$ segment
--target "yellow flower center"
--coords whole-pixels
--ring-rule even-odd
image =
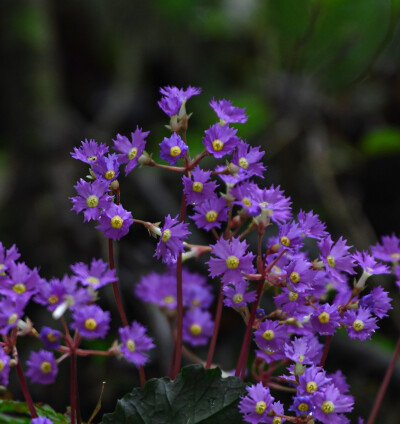
[[[210,222],[215,222],[217,220],[218,214],[215,210],[211,210],[207,212],[205,216],[207,221]]]
[[[174,157],[179,156],[181,154],[181,150],[179,146],[174,146],[170,148],[170,155]]]
[[[197,299],[193,299],[191,303],[192,305],[196,307],[201,305],[201,301]]]
[[[288,295],[289,300],[292,301],[292,302],[297,300],[299,295],[298,293],[290,291]]]
[[[306,391],[309,393],[314,393],[318,388],[318,386],[316,382],[315,381],[311,381],[307,383],[306,387]]]
[[[272,424],[280,424],[282,423],[282,419],[279,417],[274,417],[273,421],[272,419]]]
[[[86,281],[91,284],[96,285],[98,285],[100,281],[99,280],[98,278],[93,276],[88,276],[90,277],[87,277]]]
[[[4,368],[4,363],[1,359],[0,362],[0,373]]]
[[[47,340],[48,338],[49,342],[53,343],[57,341],[57,337],[55,336],[53,332],[49,332],[47,335]]]
[[[202,330],[202,326],[199,324],[195,323],[190,326],[190,331],[193,335],[197,336],[197,335],[201,334]]]
[[[126,346],[130,352],[134,352],[136,350],[136,346],[135,342],[132,339],[128,339],[126,343]]]
[[[114,178],[115,176],[115,171],[113,170],[108,170],[104,175],[106,179],[110,180]]]
[[[171,237],[171,233],[170,229],[165,229],[163,232],[162,236],[162,240],[163,242],[167,242]]]
[[[89,162],[95,162],[97,160],[97,156],[95,155],[91,156],[88,156],[87,159]]]
[[[122,226],[124,221],[120,216],[116,215],[115,216],[111,218],[110,223],[111,221],[111,226],[116,229],[120,229]]]
[[[298,357],[298,362],[300,362],[300,363],[304,361],[305,357],[304,355],[300,354]]]
[[[54,295],[49,296],[48,300],[50,304],[54,304],[58,302],[59,301],[59,297],[57,295],[53,294]]]
[[[326,259],[328,263],[329,266],[333,268],[334,267],[335,267],[336,262],[334,257],[332,255],[328,255]]]
[[[132,147],[134,148],[131,148],[128,154],[128,156],[129,160],[130,160],[134,159],[137,155],[138,149],[136,147]]]
[[[329,322],[330,318],[330,314],[326,312],[321,312],[323,313],[319,314],[318,319],[321,324],[325,324]]]
[[[242,294],[238,293],[234,295],[233,299],[234,303],[238,304],[242,302],[244,298]]]
[[[298,283],[300,280],[300,274],[297,272],[293,271],[290,275],[290,277],[289,277],[293,284],[294,283]]]
[[[392,253],[391,255],[391,259],[392,258],[395,260],[399,260],[400,258],[400,253]]]
[[[173,303],[175,301],[175,297],[171,295],[167,295],[169,296],[165,296],[163,299],[164,303],[169,304]]]
[[[193,191],[198,192],[198,193],[202,192],[203,188],[203,183],[199,182],[194,182],[192,186]]]
[[[252,203],[251,202],[249,198],[246,197],[242,198],[242,200],[243,204],[247,206],[251,206]]]
[[[87,206],[91,208],[95,207],[97,206],[99,202],[99,198],[95,195],[91,195],[87,197],[86,202]]]
[[[275,335],[273,330],[269,329],[271,330],[267,330],[264,332],[262,337],[267,340],[271,340],[274,339]]]
[[[245,157],[241,157],[238,162],[240,167],[244,169],[247,169],[249,165],[248,161]]]
[[[335,409],[334,403],[331,401],[326,401],[322,403],[321,409],[326,413],[333,413]]]
[[[41,371],[46,374],[51,372],[52,368],[52,366],[50,362],[48,361],[43,361],[40,367]]]
[[[13,291],[18,294],[21,294],[25,292],[26,291],[26,287],[25,284],[21,283],[18,283],[13,285]]]
[[[365,325],[363,321],[359,319],[358,319],[353,322],[353,326],[354,330],[358,332],[363,330]]]
[[[226,260],[226,264],[229,269],[234,269],[238,268],[239,264],[239,258],[236,258],[238,257],[231,255],[233,256],[229,256]]]
[[[309,408],[308,404],[307,404],[303,402],[298,405],[298,410],[302,412],[306,412]]]
[[[15,313],[11,315],[8,320],[8,324],[10,325],[14,324],[17,319],[18,319],[18,315]]]
[[[257,401],[255,408],[255,412],[260,415],[264,413],[266,409],[266,403],[263,401],[259,401],[258,403]]]
[[[224,144],[221,140],[217,139],[212,142],[213,149],[216,151],[221,151],[223,148]]]
[[[97,327],[97,323],[96,320],[92,318],[88,318],[85,322],[85,328],[92,331],[93,329],[94,331]]]
[[[291,240],[286,236],[282,236],[280,240],[282,245],[286,247],[290,246]]]

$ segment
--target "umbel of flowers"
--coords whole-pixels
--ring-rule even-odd
[[[71,265],[69,274],[47,281],[21,261],[16,245],[8,249],[0,243],[0,331],[3,339],[0,354],[0,384],[8,385],[10,368],[14,365],[34,422],[44,424],[52,421],[38,416],[24,374],[34,383],[51,384],[56,381],[58,369],[69,357],[71,378],[71,423],[76,423],[76,361],[79,356],[97,355],[122,357],[138,366],[141,384],[145,384],[144,366],[155,343],[141,323],[128,321],[118,287],[118,278],[114,265],[113,243],[128,234],[133,225],[144,226],[156,240],[153,256],[165,264],[166,272],[143,275],[133,289],[137,300],[157,305],[166,316],[175,346],[170,375],[173,379],[180,371],[182,352],[191,360],[212,368],[221,316],[224,307],[237,311],[244,320],[244,334],[234,373],[238,377],[248,376],[249,386],[238,407],[247,423],[310,423],[342,424],[350,422],[345,414],[353,409],[354,400],[341,370],[329,374],[324,368],[332,336],[342,327],[351,339],[368,340],[391,308],[388,293],[381,287],[367,288],[370,275],[394,272],[400,287],[400,239],[394,235],[385,237],[369,251],[357,252],[341,237],[335,241],[326,230],[326,226],[313,211],[293,213],[290,199],[279,186],[264,186],[266,168],[262,162],[264,154],[260,146],[253,147],[239,137],[236,125],[248,122],[245,110],[224,99],[209,101],[218,119],[203,133],[203,152],[192,158],[187,134],[191,115],[186,112],[187,101],[202,90],[189,86],[186,90],[173,87],[162,87],[159,106],[169,118],[168,133],[160,143],[159,157],[168,164],[156,162],[145,149],[149,132],[137,127],[128,137],[117,133],[111,147],[93,140],[84,140],[70,155],[89,167],[89,176],[75,184],[76,195],[71,198],[72,210],[83,215],[83,222],[95,221],[94,227],[103,233],[108,244],[108,264],[101,259]],[[177,173],[183,194],[181,211],[172,211],[157,224],[133,215],[128,205],[121,205],[121,178],[143,165]],[[118,340],[105,351],[85,350],[84,339],[106,338],[112,314],[96,304],[105,285],[112,285],[121,323]],[[51,324],[38,331],[23,313],[30,300],[48,309]],[[44,348],[30,354],[25,374],[18,353],[18,337],[28,335],[40,338]],[[209,245],[201,245],[191,238],[190,225],[208,232],[216,240]],[[209,270],[208,277],[191,271],[182,264],[195,259],[204,261]],[[209,344],[207,358],[199,358],[190,348]],[[319,254],[311,256],[305,248],[305,240],[313,240]],[[278,398],[280,390],[292,393],[291,403],[284,405]],[[215,158],[213,167],[204,170],[201,160],[207,156]],[[247,364],[252,339],[256,348],[253,363],[248,369]],[[261,309],[263,296],[270,296],[274,305],[267,310]],[[214,290],[219,292],[215,317],[208,311],[214,300]],[[254,231],[258,241],[252,247],[245,238]],[[277,376],[275,370],[286,367],[286,371]]]

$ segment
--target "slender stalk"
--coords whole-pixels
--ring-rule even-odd
[[[325,364],[326,360],[329,350],[331,342],[332,336],[333,335],[328,335],[326,339],[324,348],[323,353],[319,366],[323,367]]]
[[[117,281],[116,281],[112,283],[112,285],[116,302],[118,310],[123,326],[129,326],[128,322],[123,306]],[[110,269],[115,269],[114,258],[113,245],[113,241],[112,239],[108,239],[108,245],[109,263]]]
[[[144,368],[143,366],[140,366],[138,370],[139,370],[139,375],[141,387],[145,387],[144,386],[146,382],[146,378]]]
[[[220,324],[222,312],[223,300],[223,284],[221,284],[218,300],[216,313],[215,315],[215,319],[213,333],[208,353],[206,365],[205,369],[209,369],[211,365],[216,345]]]
[[[77,380],[76,359],[76,355],[74,351],[71,354],[70,375],[70,400],[71,420],[71,424],[75,424],[76,422],[76,386]]]
[[[28,406],[32,418],[37,418],[38,416],[35,409],[32,398],[29,391],[23,372],[22,367],[20,363],[20,360],[18,358],[16,366],[18,378],[23,394]]]
[[[380,407],[388,386],[390,380],[394,370],[398,357],[400,353],[400,338],[399,336],[394,353],[384,378],[382,382],[371,412],[367,422],[367,424],[373,424]]]

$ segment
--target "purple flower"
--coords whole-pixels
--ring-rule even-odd
[[[154,303],[163,308],[171,309],[175,309],[177,304],[176,281],[176,275],[168,274],[160,274],[153,272],[148,275],[142,277],[138,285],[136,286],[134,291],[136,296],[145,302]]]
[[[15,244],[9,249],[6,249],[0,241],[0,278],[9,267],[11,263],[15,262],[18,258],[19,260],[20,255],[17,248]]]
[[[32,419],[31,424],[53,424],[53,420],[52,422],[49,418],[43,417],[39,417]]]
[[[303,374],[298,376],[299,384],[297,389],[297,393],[301,395],[313,395],[320,392],[324,390],[328,383],[329,383],[333,380],[327,377],[325,372],[322,367],[315,366],[311,366],[306,368]]]
[[[246,209],[249,215],[253,216],[257,216],[261,211],[259,204],[255,200],[253,194],[258,188],[256,184],[250,182],[246,182],[239,185],[237,185],[230,190],[230,194],[237,200],[233,201],[232,203],[240,206]]]
[[[389,267],[376,261],[372,255],[365,251],[360,252],[356,251],[352,256],[353,258],[363,270],[363,271],[369,275],[383,274],[387,274],[391,272]]]
[[[256,292],[254,291],[246,292],[248,284],[246,281],[240,281],[232,285],[226,285],[223,287],[224,299],[224,305],[230,307],[235,308],[239,308],[243,306],[246,306],[249,302],[253,302],[256,298]]]
[[[122,343],[120,348],[122,353],[126,359],[134,363],[138,367],[142,366],[147,362],[148,358],[148,351],[154,347],[152,338],[146,335],[146,328],[137,322],[133,322],[130,327],[128,326],[119,329],[119,333],[120,337]]]
[[[24,309],[30,299],[26,297],[18,297],[11,301],[7,298],[0,299],[0,334],[7,335],[10,329],[16,327],[20,319],[22,319],[24,313]]]
[[[71,265],[71,269],[74,273],[83,286],[89,286],[96,290],[110,283],[115,282],[118,280],[115,269],[110,269],[107,263],[106,263],[101,259],[92,259],[90,266],[87,265],[81,262]]]
[[[9,377],[10,367],[9,365],[10,357],[6,354],[2,348],[0,350],[0,384],[4,386],[7,386],[9,381]]]
[[[163,110],[164,113],[171,117],[178,114],[182,105],[191,97],[194,95],[197,95],[201,93],[201,88],[198,88],[190,86],[185,90],[174,87],[167,86],[163,88],[160,88],[160,92],[163,96],[158,103],[159,107]]]
[[[97,179],[92,183],[87,182],[81,178],[74,187],[78,194],[78,196],[72,197],[70,199],[73,204],[72,210],[78,213],[83,211],[84,215],[84,222],[92,220],[96,220],[99,218],[102,209],[106,209],[110,203],[112,197],[108,195],[109,184],[99,179]]]
[[[292,288],[292,290],[298,293],[303,293],[307,291],[312,290],[313,283],[316,276],[316,271],[311,269],[311,264],[307,261],[301,258],[299,258],[290,262],[288,266],[284,268],[286,272],[286,278],[287,282]]]
[[[104,311],[98,306],[93,304],[93,305],[82,306],[81,308],[74,310],[73,315],[73,323],[71,324],[71,328],[79,330],[80,334],[84,337],[89,339],[100,338],[104,338],[108,332],[110,319],[110,314],[108,311]]]
[[[108,147],[102,143],[99,145],[95,140],[91,139],[89,141],[86,139],[81,142],[81,146],[78,148],[74,148],[74,152],[71,152],[71,156],[75,159],[80,160],[91,165],[97,162],[97,160],[105,155],[108,151]]]
[[[351,246],[346,246],[346,241],[341,236],[335,245],[330,236],[329,236],[318,242],[318,246],[321,252],[321,258],[329,275],[334,278],[338,279],[339,281],[343,281],[343,276],[341,270],[350,274],[354,274],[354,261],[351,255],[348,251]]]
[[[227,220],[228,210],[225,199],[218,197],[213,197],[206,200],[199,205],[196,205],[194,208],[195,214],[190,217],[195,221],[195,223],[198,228],[203,228],[207,231],[209,231],[213,228],[221,228],[221,223]]]
[[[188,230],[188,224],[183,222],[178,221],[177,217],[171,218],[169,214],[165,219],[164,226],[161,231],[161,235],[158,242],[154,256],[159,260],[161,256],[163,263],[175,263],[180,252],[184,250],[183,241],[190,233]]]
[[[306,293],[299,293],[288,288],[284,287],[279,295],[274,297],[274,301],[277,306],[290,316],[300,319],[309,314],[310,314],[313,309],[310,305],[306,305]]]
[[[358,310],[347,310],[342,321],[346,325],[348,325],[347,330],[348,334],[351,339],[358,339],[362,341],[371,338],[372,333],[378,328],[376,324],[377,319],[371,316],[369,310],[360,307]]]
[[[97,178],[107,183],[110,183],[119,177],[119,163],[117,154],[109,154],[111,155],[101,157],[92,165],[92,169]]]
[[[198,165],[196,168],[192,170],[192,177],[183,176],[182,180],[184,188],[183,190],[186,197],[187,203],[194,203],[199,204],[205,200],[211,197],[216,197],[215,190],[219,185],[213,181],[209,181],[211,175],[211,171],[202,171]]]
[[[30,378],[32,382],[43,384],[49,384],[54,382],[56,378],[58,371],[57,364],[54,357],[54,353],[45,350],[41,350],[38,352],[31,352],[29,359],[27,362],[28,369],[26,375]]]
[[[242,397],[239,404],[239,410],[243,415],[243,419],[247,422],[252,424],[267,423],[269,419],[268,414],[271,408],[274,398],[271,396],[269,388],[263,386],[261,382],[256,385],[246,387],[247,395]]]
[[[382,244],[377,243],[376,245],[371,247],[372,254],[373,256],[386,262],[398,262],[400,259],[400,240],[394,233],[390,236],[384,236],[381,238]]]
[[[235,148],[238,144],[240,139],[236,135],[237,130],[226,125],[222,126],[217,123],[212,126],[207,130],[205,132],[205,136],[203,139],[203,143],[207,151],[211,154],[217,159],[221,158],[227,154],[231,154]]]
[[[315,405],[314,416],[324,424],[338,424],[343,422],[340,418],[342,417],[341,413],[350,412],[353,408],[354,400],[352,396],[342,394],[335,385],[331,384],[323,392],[315,394]]]
[[[276,321],[264,320],[254,334],[256,343],[260,350],[256,350],[256,355],[264,359],[268,363],[278,359],[282,359],[284,357],[283,352],[283,346],[285,342],[289,340],[289,334],[285,325],[281,325]]]
[[[304,364],[312,364],[314,361],[312,356],[313,352],[309,345],[308,340],[304,337],[298,337],[300,338],[295,337],[293,341],[285,344],[284,348],[285,356],[290,359],[297,363]]]
[[[99,220],[99,224],[94,228],[101,230],[107,238],[115,240],[119,240],[129,232],[129,228],[133,221],[131,212],[127,211],[120,205],[116,205],[115,203],[111,203],[107,209],[103,211],[101,215]]]
[[[75,291],[76,287],[76,278],[65,275],[61,281],[59,279],[55,278],[50,279],[49,282],[44,283],[39,286],[39,290],[34,299],[38,303],[47,306],[48,311],[53,311],[69,297],[72,296]]]
[[[301,209],[297,216],[302,233],[301,235],[304,237],[314,238],[318,240],[327,236],[329,234],[325,231],[326,225],[320,221],[318,215],[314,215],[312,210],[307,213],[302,210]]]
[[[241,182],[241,180],[250,178],[254,176],[262,177],[266,169],[266,167],[260,162],[265,153],[264,151],[260,151],[260,146],[252,147],[248,144],[242,141],[240,141],[234,154],[232,158],[232,163],[239,167],[238,173],[238,178]]]
[[[192,308],[199,308],[204,309],[210,307],[212,303],[214,298],[211,287],[206,284],[206,279],[202,275],[184,270],[182,275],[183,283],[183,302],[185,306]],[[176,280],[175,285],[176,287]]]
[[[273,222],[280,223],[288,221],[291,217],[291,209],[290,205],[291,203],[290,198],[285,197],[283,192],[278,185],[278,187],[271,186],[269,189],[257,190],[254,194],[254,198],[258,203],[261,208],[262,213],[269,217]]]
[[[317,310],[312,314],[311,319],[311,323],[315,331],[322,335],[334,335],[336,327],[340,326],[340,315],[337,310],[337,306],[335,305],[324,304],[324,305],[319,306]]]
[[[174,132],[169,138],[165,137],[159,145],[161,149],[160,152],[160,157],[170,163],[170,165],[175,165],[178,159],[184,157],[187,151],[188,151],[188,147],[177,133]]]
[[[279,227],[279,242],[283,249],[287,249],[289,252],[294,253],[300,249],[303,244],[303,240],[301,236],[301,230],[297,223],[293,222],[289,223],[283,224]]]
[[[43,281],[39,275],[36,267],[32,270],[27,267],[25,263],[17,263],[11,262],[7,271],[10,278],[7,277],[3,279],[0,289],[0,293],[10,298],[15,299],[18,297],[23,297],[28,301],[32,295],[33,295],[37,292],[40,285]]]
[[[222,99],[217,101],[213,98],[209,103],[212,108],[215,112],[220,120],[221,125],[232,123],[243,123],[247,122],[247,116],[245,112],[245,108],[241,108],[233,106],[230,100]]]
[[[59,331],[46,326],[44,326],[41,330],[40,337],[46,349],[57,349],[60,345],[62,335]]]
[[[364,296],[360,299],[359,304],[360,307],[370,310],[373,314],[380,318],[387,316],[388,310],[392,309],[391,303],[391,299],[388,294],[381,286],[377,286],[377,287],[371,290],[370,294]]]
[[[293,398],[293,402],[289,410],[295,412],[297,416],[312,414],[314,409],[315,408],[312,400],[312,396],[306,394],[304,395],[298,395]]]
[[[205,345],[208,341],[212,334],[213,330],[214,324],[211,318],[211,314],[207,311],[204,311],[198,308],[193,309],[189,310],[185,313],[183,321],[183,337],[184,341],[194,346]]]
[[[145,138],[149,135],[149,131],[144,132],[138,126],[135,131],[131,133],[131,142],[127,137],[117,133],[116,139],[113,139],[114,144],[113,149],[121,153],[118,156],[118,160],[120,164],[127,164],[125,168],[125,175],[128,175],[138,164],[138,159],[142,154],[144,150],[146,143]]]
[[[213,247],[212,253],[217,257],[211,257],[207,263],[209,266],[209,270],[211,277],[222,276],[221,278],[224,283],[235,283],[243,280],[242,272],[248,273],[250,274],[254,272],[254,268],[252,262],[255,256],[251,253],[244,254],[249,246],[245,241],[241,241],[237,238],[232,238],[232,241],[225,240],[221,238]]]

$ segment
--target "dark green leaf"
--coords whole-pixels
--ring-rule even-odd
[[[245,385],[240,379],[235,377],[221,378],[221,369],[205,370],[201,365],[192,365],[184,368],[173,382],[168,378],[153,379],[148,381],[143,389],[137,388],[118,401],[115,413],[104,414],[102,424],[204,424],[218,424],[222,423],[239,424],[243,422],[237,407],[240,395],[245,394]]]
[[[0,422],[6,424],[30,424],[32,419],[26,402],[22,402],[9,400],[0,400]],[[46,417],[50,419],[54,424],[68,424],[69,420],[63,415],[54,411],[50,406],[46,405],[35,405],[36,411],[39,416]]]

